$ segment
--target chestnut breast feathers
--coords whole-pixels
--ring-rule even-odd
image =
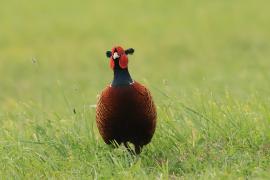
[[[141,146],[148,144],[150,142],[155,130],[156,124],[156,109],[149,90],[142,85],[135,81],[131,86],[117,87],[108,87],[104,89],[98,101],[96,112],[96,120],[99,131],[102,137],[107,144],[114,140],[119,144],[127,142],[130,142],[136,145]]]

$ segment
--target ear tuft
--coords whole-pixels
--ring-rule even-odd
[[[112,55],[112,52],[111,51],[107,51],[106,54],[106,55],[109,59]]]
[[[132,48],[128,48],[130,49],[125,50],[125,54],[128,54],[126,55],[131,54],[132,55],[133,54],[135,50]]]

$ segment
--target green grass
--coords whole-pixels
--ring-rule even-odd
[[[49,0],[45,1],[11,1],[0,1],[0,174],[0,178],[29,179],[51,178],[68,179],[179,179],[222,179],[249,178],[268,179],[270,175],[270,62],[270,17],[268,0],[201,0],[180,0],[164,1],[158,0],[80,1]],[[116,44],[120,44],[127,48],[132,46],[137,51],[130,58],[129,68],[133,78],[149,87],[156,103],[158,112],[158,122],[156,132],[152,141],[138,157],[133,157],[122,147],[114,149],[105,145],[98,133],[95,122],[95,110],[90,106],[96,103],[97,94],[112,80],[112,73],[104,52]]]

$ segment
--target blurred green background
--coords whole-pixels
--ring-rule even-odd
[[[182,108],[178,103],[170,101],[167,96],[178,99],[182,103],[202,113],[212,112],[212,117],[226,121],[227,117],[213,115],[213,111],[219,113],[220,104],[213,108],[211,100],[219,102],[230,109],[232,113],[239,114],[246,112],[251,124],[246,129],[247,135],[251,128],[262,134],[264,140],[256,141],[259,145],[269,143],[269,139],[270,77],[270,24],[269,1],[265,0],[200,0],[173,0],[167,1],[155,0],[121,0],[115,1],[95,0],[67,1],[61,0],[33,1],[0,0],[0,144],[0,158],[5,168],[0,175],[8,175],[32,177],[38,175],[42,168],[48,177],[52,176],[61,177],[61,172],[71,172],[70,168],[77,163],[63,161],[57,172],[45,163],[37,163],[36,170],[30,168],[29,159],[35,160],[34,154],[44,148],[29,144],[19,144],[25,141],[42,141],[44,136],[36,137],[41,131],[45,131],[46,137],[62,144],[55,134],[68,132],[75,140],[80,141],[85,149],[94,142],[98,144],[94,152],[100,151],[100,147],[105,146],[96,131],[94,122],[95,116],[94,109],[89,107],[96,103],[97,95],[112,79],[112,72],[104,52],[115,45],[121,45],[126,48],[132,47],[136,50],[129,60],[129,69],[133,78],[149,87],[153,95],[159,111],[159,124],[156,138],[149,150],[145,149],[151,163],[142,165],[141,173],[147,167],[157,168],[151,160],[151,151],[155,152],[155,146],[161,143],[160,139],[165,142],[166,136],[162,136],[164,119],[168,118],[173,121],[174,117],[170,117],[171,112],[177,113],[182,112],[174,108]],[[185,171],[170,170],[170,157],[165,151],[162,157],[167,157],[168,169],[167,175],[176,174],[180,177],[185,177]],[[264,170],[269,169],[269,147],[267,146],[266,166],[257,165]],[[95,141],[86,144],[89,131],[94,132]],[[91,161],[83,161],[74,154],[76,162],[81,162],[93,164],[98,163],[98,159]],[[113,163],[103,167],[113,173]],[[62,157],[56,153],[50,160],[53,164],[56,159]],[[27,156],[23,153],[26,147],[33,150]],[[206,171],[195,170],[188,173],[199,174]],[[252,167],[249,172],[243,175],[251,175],[256,166]],[[102,177],[102,167],[95,172]],[[47,120],[56,123],[47,127]],[[49,145],[45,154],[53,151]],[[223,172],[222,161],[220,166],[215,166]],[[81,130],[88,125],[93,129]],[[158,167],[152,178],[160,172]],[[238,118],[239,122],[245,123],[244,119]],[[184,130],[180,123],[178,131]],[[170,152],[172,157],[176,157],[175,152]],[[17,157],[26,157],[25,162]],[[175,104],[166,110],[168,104]],[[112,150],[106,148],[103,154]],[[186,137],[180,144],[190,139]],[[71,147],[70,153],[76,153]],[[79,139],[85,137],[85,142]],[[148,177],[146,171],[142,174]],[[107,177],[113,175],[107,172]],[[72,112],[75,108],[77,115]],[[18,165],[17,159],[22,164]],[[173,165],[177,170],[178,165]],[[84,175],[93,174],[89,172]]]

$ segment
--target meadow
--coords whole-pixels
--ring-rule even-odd
[[[112,1],[98,0],[67,1],[61,0],[33,1],[0,0],[0,179],[189,179],[270,179],[270,173],[270,49],[270,2],[266,0],[200,0],[173,0],[169,1],[153,0],[124,0]],[[101,90],[111,82],[113,75],[104,52],[119,44],[127,48],[131,47],[135,49],[134,55],[130,56],[129,69],[133,78],[147,86],[152,92],[158,111],[158,122],[156,132],[150,144],[144,148],[140,156],[132,156],[122,147],[115,149],[106,145],[102,140],[97,130],[95,122],[95,107],[97,97]]]

